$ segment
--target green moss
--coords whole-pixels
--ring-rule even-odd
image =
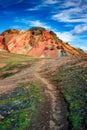
[[[70,115],[73,117],[71,119],[73,126],[72,130],[82,129],[81,128],[80,123],[81,125],[83,118],[81,116],[77,115]]]
[[[58,83],[58,89],[60,89],[61,93],[62,93],[65,100],[68,106],[68,111],[67,116],[69,120],[71,125],[70,126],[71,128],[69,129],[74,130],[86,130],[87,128],[87,116],[86,118],[87,112],[87,107],[86,103],[87,101],[87,68],[85,68],[78,66],[71,66],[69,65],[71,64],[60,67],[59,71],[58,69],[58,74],[54,77],[53,82],[54,80],[57,85]]]
[[[30,126],[32,120],[36,118],[38,113],[39,108],[44,101],[44,97],[40,91],[39,88],[40,90],[40,85],[38,83],[34,83],[32,82],[30,83],[22,84],[21,83],[19,88],[17,88],[11,92],[8,93],[1,96],[0,99],[1,97],[0,106],[0,115],[4,116],[4,119],[1,119],[0,122],[0,130],[23,130],[25,128]]]

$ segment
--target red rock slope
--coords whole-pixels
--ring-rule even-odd
[[[59,57],[67,55],[79,55],[84,53],[84,52],[73,47],[59,39],[54,32],[43,29],[45,28],[36,27],[34,28],[30,28],[32,29],[24,31],[16,30],[7,30],[0,35],[0,50],[1,50],[14,53],[21,54],[25,54],[30,56],[43,57]]]

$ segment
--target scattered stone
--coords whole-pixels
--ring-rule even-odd
[[[55,126],[55,122],[52,120],[50,120],[50,128],[56,127]]]
[[[30,88],[31,87],[27,86],[26,85],[25,90],[30,90]]]
[[[5,117],[1,115],[0,114],[0,119],[4,119]]]

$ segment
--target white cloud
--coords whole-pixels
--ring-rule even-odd
[[[66,42],[70,42],[70,41],[74,40],[74,36],[69,32],[55,32],[59,38]]]
[[[43,27],[47,29],[51,29],[49,28],[51,27],[42,22],[38,20],[34,21],[28,21],[29,25],[32,26]]]
[[[54,5],[60,2],[60,0],[44,0],[40,3],[37,4],[39,5],[37,5],[32,8],[26,9],[28,11],[34,11],[42,9],[41,8]]]
[[[87,24],[83,24],[79,25],[75,26],[75,27],[72,31],[73,34],[80,34],[84,32],[87,32]]]
[[[47,6],[42,4],[40,5],[38,5],[31,8],[26,9],[26,11],[36,11],[42,9],[40,8]]]
[[[45,4],[54,4],[58,3],[58,0],[46,0],[42,3]]]
[[[71,1],[73,0],[67,0],[69,1],[65,0],[61,3],[63,4],[61,4],[57,7],[55,11],[57,12],[52,16],[52,19],[57,21],[69,23],[82,23],[80,22],[85,23],[87,22],[87,1],[86,4],[81,0],[75,0]],[[61,12],[60,10],[61,8]]]
[[[61,21],[59,22],[64,22],[75,23],[82,22],[86,23],[87,21],[87,14],[83,14],[82,9],[83,8],[76,7],[78,8],[73,8],[64,10],[58,13],[53,15],[52,18],[54,20]]]
[[[78,7],[81,5],[82,0],[72,0],[74,1],[70,0],[65,0],[63,4],[62,3],[60,7],[63,8]]]
[[[33,27],[43,27],[47,29],[51,29],[51,27],[45,23],[40,21],[41,20],[31,20],[25,19],[21,19],[15,18],[17,19],[13,22],[20,22],[28,26],[29,27],[30,26],[31,27],[35,26]]]

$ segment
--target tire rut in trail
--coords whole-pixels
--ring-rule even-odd
[[[49,113],[50,115],[49,126],[49,130],[68,130],[68,126],[67,119],[65,115],[67,111],[66,105],[62,97],[61,96],[60,92],[58,91],[60,90],[56,90],[56,87],[52,85],[49,81],[40,75],[39,72],[35,72],[34,75],[40,82],[41,80],[41,83],[45,85],[45,92],[44,90],[45,95],[50,95],[47,97],[51,98],[49,99],[51,106],[50,110],[51,109]],[[46,130],[45,128],[44,130]]]

